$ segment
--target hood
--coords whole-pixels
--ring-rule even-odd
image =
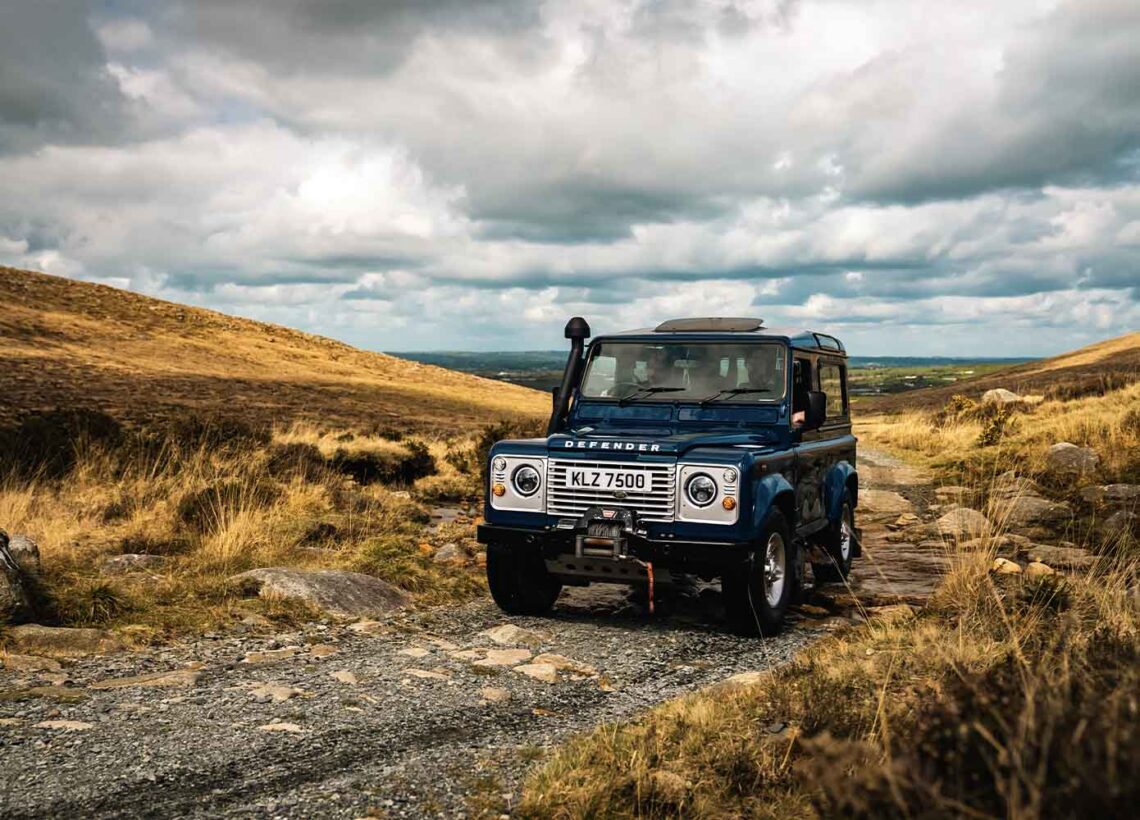
[[[547,440],[547,446],[552,456],[560,452],[588,452],[598,454],[620,454],[624,455],[657,454],[681,455],[699,447],[731,447],[740,446],[761,447],[770,446],[774,443],[771,431],[741,431],[733,433],[705,431],[672,432],[665,430],[643,429],[629,429],[623,430],[586,428],[571,432],[552,435]]]

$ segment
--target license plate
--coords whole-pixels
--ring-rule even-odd
[[[570,469],[569,474],[569,488],[594,489],[616,491],[648,491],[650,477],[642,471],[607,470],[597,469]]]

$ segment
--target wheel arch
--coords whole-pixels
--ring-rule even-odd
[[[840,519],[844,494],[850,493],[852,500],[853,508],[858,506],[858,474],[855,468],[847,461],[840,461],[831,467],[826,475],[824,482],[825,500],[828,520],[834,524]]]

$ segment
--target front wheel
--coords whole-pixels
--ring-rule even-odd
[[[793,596],[795,557],[795,549],[786,520],[778,510],[773,510],[768,516],[760,537],[747,556],[747,563],[743,570],[725,574],[722,579],[722,591],[728,620],[735,630],[743,634],[772,636],[778,634],[782,627],[787,608]]]
[[[842,582],[848,577],[854,555],[855,528],[854,523],[854,507],[849,491],[845,491],[839,520],[827,530],[821,543],[829,559],[826,563],[812,563],[813,574],[817,582]]]
[[[557,578],[549,573],[538,548],[521,549],[501,544],[489,544],[487,548],[487,580],[492,597],[501,610],[511,615],[540,615],[548,612],[561,592],[562,584]]]

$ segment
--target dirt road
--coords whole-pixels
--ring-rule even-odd
[[[360,816],[372,810],[388,816],[463,816],[482,810],[509,812],[522,777],[543,748],[603,722],[626,718],[669,698],[747,671],[778,665],[823,632],[852,621],[851,617],[797,617],[780,638],[760,640],[725,633],[716,588],[695,586],[663,603],[653,618],[619,586],[568,590],[551,619],[506,618],[488,601],[398,616],[381,622],[351,625],[314,623],[293,634],[264,634],[265,625],[141,653],[81,658],[54,670],[0,670],[0,751],[6,770],[0,789],[0,814],[5,817],[92,816]],[[892,561],[882,560],[886,529],[870,526],[869,556],[856,570],[889,587]],[[898,470],[872,455],[867,462],[870,485],[888,486]],[[869,507],[869,521],[897,515]],[[881,496],[878,504],[899,505],[892,496]]]

